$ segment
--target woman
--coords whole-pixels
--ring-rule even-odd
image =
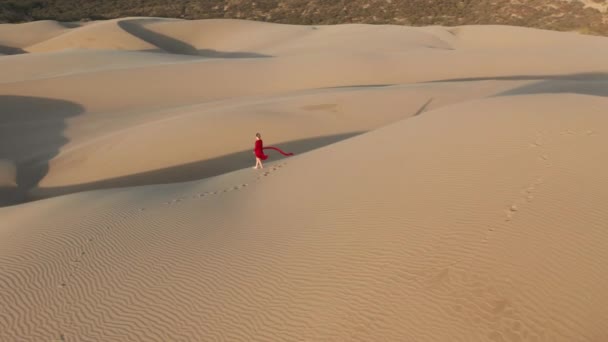
[[[264,154],[263,150],[266,149],[273,149],[286,156],[291,156],[294,154],[292,153],[287,153],[275,147],[263,147],[263,142],[261,138],[261,134],[260,133],[256,133],[256,139],[255,143],[254,154],[256,157],[256,163],[254,167],[253,166],[254,169],[263,168],[262,160],[267,160],[268,156]]]

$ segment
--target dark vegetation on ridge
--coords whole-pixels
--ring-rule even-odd
[[[608,35],[608,14],[605,9],[608,0],[588,0],[585,5],[582,0],[333,0],[62,0],[0,0],[0,22],[22,22],[39,20],[75,21],[108,19],[131,16],[140,16],[194,19],[225,18],[243,19],[292,24],[333,24],[346,23],[397,24],[418,26],[431,25],[502,24],[565,31],[577,31],[590,34]]]

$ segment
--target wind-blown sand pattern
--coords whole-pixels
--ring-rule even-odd
[[[0,208],[0,341],[603,341],[608,339],[608,230],[608,162],[608,38],[502,26],[425,27],[347,25],[306,27],[228,20],[187,21],[149,18],[132,18],[86,24],[41,22],[0,27],[0,110],[0,201],[11,206]],[[288,159],[273,153],[264,170],[253,170],[253,135],[260,130],[266,143],[297,153]]]

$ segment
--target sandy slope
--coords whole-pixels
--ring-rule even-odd
[[[0,46],[22,49],[34,44],[51,39],[64,33],[71,27],[76,25],[65,24],[53,21],[38,21],[29,23],[11,25],[7,24],[0,25]]]
[[[154,54],[136,51],[97,50],[83,49],[68,49],[66,50],[36,54],[37,53],[13,55],[0,59],[0,67],[4,71],[0,83],[10,83],[49,78],[58,78],[82,73],[101,72],[109,70],[124,69],[176,63],[186,63],[190,61],[198,61],[198,59],[191,56],[182,56],[170,54]]]
[[[0,24],[0,44],[31,53],[0,57],[0,200],[4,203],[68,193],[73,194],[0,209],[0,340],[117,341],[601,341],[608,338],[607,250],[608,179],[606,175],[608,86],[606,38],[506,27],[416,28],[356,25],[305,27],[222,20],[196,21],[132,18],[71,27],[44,21],[50,36],[43,36],[32,23],[30,38],[16,38],[14,26]],[[274,155],[264,170],[252,170],[251,136],[261,130],[266,142],[298,153],[288,160]]]
[[[488,95],[530,83],[544,83],[545,75],[603,82],[604,78],[579,74],[605,72],[607,47],[602,38],[538,30],[525,30],[509,27],[410,28],[406,27],[353,25],[306,27],[228,20],[189,21],[137,18],[88,23],[28,46],[18,45],[29,51],[50,51],[1,58],[0,67],[4,76],[0,82],[0,91],[11,105],[3,105],[3,111],[32,113],[25,123],[13,121],[10,127],[0,127],[9,142],[1,153],[19,164],[29,163],[21,177],[25,190],[38,186],[46,188],[28,191],[30,197],[101,187],[194,179],[246,166],[245,153],[252,131],[268,129],[270,142],[283,142],[367,131],[413,114],[427,101],[451,103]],[[506,78],[512,83],[495,81],[427,85],[413,82],[472,78],[487,79]],[[234,157],[211,167],[192,164],[230,154]],[[229,130],[221,121],[205,122],[210,114],[231,117]],[[570,80],[556,80],[544,92],[572,85]],[[148,145],[160,152],[135,158]],[[220,144],[195,144],[191,142],[222,139]],[[594,83],[587,89],[594,94],[602,86]],[[185,163],[192,166],[176,173],[172,170]],[[337,100],[347,90],[353,99]],[[369,119],[370,108],[383,112]],[[65,27],[58,23],[44,22],[38,25]],[[369,85],[396,85],[378,90]],[[12,32],[11,25],[5,25],[0,32]],[[278,128],[301,126],[299,131]],[[505,46],[497,46],[497,40],[505,41]],[[345,104],[353,108],[341,111]],[[124,179],[133,174],[145,175]],[[6,34],[5,42],[14,36]],[[259,101],[268,103],[260,108]],[[354,87],[346,90],[334,87]]]

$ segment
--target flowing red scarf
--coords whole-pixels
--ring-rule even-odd
[[[260,160],[265,160],[269,157],[268,156],[264,154],[263,150],[270,149],[277,151],[283,155],[286,156],[291,156],[294,154],[292,153],[287,153],[276,147],[268,146],[270,147],[263,147],[263,143],[261,139],[260,140],[256,140],[255,144],[255,148],[254,150],[256,157],[262,159]]]

